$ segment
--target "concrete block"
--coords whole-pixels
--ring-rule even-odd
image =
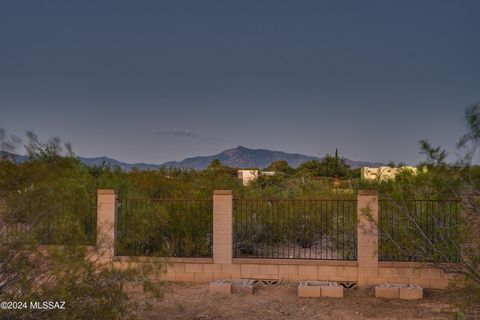
[[[375,296],[378,298],[397,299],[397,298],[409,300],[419,299],[423,298],[423,289],[419,285],[413,284],[383,284],[375,287]]]
[[[215,263],[231,264],[232,260],[232,194],[231,190],[215,190],[213,197],[213,259]]]
[[[233,275],[232,274],[218,273],[214,273],[213,276],[213,280],[230,279],[235,278],[231,276]]]
[[[172,264],[167,264],[167,273],[184,273],[185,271],[185,264],[183,263],[170,263]]]
[[[219,228],[213,231],[217,232],[215,234],[215,242],[219,244],[222,243],[232,243],[232,237],[231,233],[221,233],[217,230],[221,229]]]
[[[441,278],[441,272],[443,272],[439,269],[431,268],[422,268],[424,269],[420,269],[420,278],[439,279]]]
[[[330,276],[336,276],[338,267],[336,266],[318,266],[318,276],[324,278]],[[355,275],[356,277],[356,274]]]
[[[341,266],[337,268],[338,276],[351,276],[356,277],[358,276],[357,271],[357,267],[343,267]]]
[[[298,297],[328,297],[343,298],[343,287],[337,283],[328,281],[304,281],[299,284],[298,289]]]
[[[213,277],[211,273],[195,273],[194,276],[194,281],[197,282],[208,282],[213,280]]]
[[[301,276],[317,276],[317,267],[315,266],[299,266],[298,270],[298,274]]]
[[[400,299],[411,300],[423,299],[423,289],[419,285],[413,284],[411,284],[406,287],[400,287],[399,290],[399,295]]]
[[[185,264],[185,272],[188,273],[199,273],[203,272],[203,265],[201,264]]]
[[[255,280],[247,279],[234,279],[230,280],[226,280],[232,283],[232,293],[234,293],[253,294],[255,289],[256,282]]]
[[[308,297],[313,297],[317,298],[321,296],[321,290],[320,286],[311,286],[306,282],[301,282],[298,287],[298,297],[305,297],[310,298]]]
[[[279,270],[279,266],[277,265],[260,265],[259,268],[259,273],[263,275],[270,275],[277,274],[278,276]]]
[[[423,288],[428,288],[430,287],[431,279],[426,279],[428,278],[422,279],[424,278],[420,278],[416,279],[409,279],[408,283],[416,283],[414,284],[418,285]]]
[[[398,272],[398,268],[378,268],[378,275],[381,277],[398,277],[399,273]]]
[[[241,267],[241,273],[244,274],[259,274],[259,265],[253,264],[242,264]]]
[[[430,288],[433,289],[443,289],[447,288],[449,284],[449,280],[447,279],[431,279],[430,282]]]
[[[293,275],[297,275],[298,273],[298,267],[295,265],[280,265],[279,268],[279,275],[284,276]]]
[[[176,273],[175,277],[177,282],[178,281],[191,282],[195,280],[194,277],[195,274],[193,273]]]
[[[377,276],[378,272],[378,268],[369,266],[361,266],[363,267],[358,267],[357,272],[358,270],[358,276],[367,276],[371,277],[373,276]]]
[[[418,268],[399,268],[399,275],[400,277],[411,278],[419,278],[420,276],[420,269]]]
[[[238,274],[241,272],[240,269],[240,265],[236,264],[222,264],[221,267],[222,273]]]
[[[175,281],[176,279],[176,274],[174,273],[164,273],[160,275],[159,279],[163,281]]]
[[[220,293],[229,294],[234,293],[253,294],[255,289],[256,282],[254,280],[244,279],[223,279],[221,280],[217,280],[210,283],[209,288],[210,293]]]
[[[221,273],[221,265],[209,264],[204,264],[203,267],[203,272],[206,273]]]
[[[329,282],[329,286],[321,286],[321,296],[323,297],[342,298],[344,297],[344,288],[336,282]]]
[[[397,287],[393,287],[389,285],[385,284],[377,286],[375,286],[375,297],[380,298],[392,299],[396,299],[399,298],[399,288]]]

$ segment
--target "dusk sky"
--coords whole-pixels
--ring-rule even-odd
[[[239,145],[319,156],[339,150],[341,155],[354,160],[416,163],[424,158],[419,154],[418,141],[423,138],[446,147],[455,159],[454,145],[465,131],[463,109],[480,100],[480,1],[228,1],[4,1],[0,1],[0,126],[12,134],[22,135],[27,130],[33,130],[43,138],[58,136],[71,142],[77,154],[83,156],[109,156],[121,161],[159,163],[199,155],[210,155]]]

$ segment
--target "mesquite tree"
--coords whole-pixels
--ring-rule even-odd
[[[480,170],[478,164],[478,149],[480,145],[480,104],[474,104],[467,109],[465,115],[468,130],[458,144],[458,153],[463,155],[454,164],[446,162],[447,152],[440,147],[432,147],[428,141],[420,141],[421,153],[426,154],[426,160],[422,165],[423,169],[417,175],[407,172],[400,175],[393,181],[384,181],[369,187],[378,188],[384,200],[380,202],[379,222],[380,236],[379,255],[381,259],[407,261],[420,261],[434,264],[448,272],[461,274],[469,282],[480,286]]]
[[[6,154],[0,162],[0,301],[25,302],[27,303],[49,301],[64,303],[65,309],[50,310],[46,309],[18,308],[0,310],[0,319],[116,319],[127,318],[135,314],[136,304],[132,302],[122,288],[126,282],[147,282],[149,273],[157,271],[148,268],[121,270],[113,269],[111,264],[100,259],[102,252],[96,252],[91,245],[103,239],[101,234],[95,234],[96,224],[92,212],[95,208],[94,190],[95,184],[87,168],[81,165],[78,160],[72,157],[70,151],[63,155],[60,139],[53,139],[42,144],[35,135],[29,133],[27,147],[29,161],[17,163]],[[2,130],[0,137],[2,150],[12,146]]]

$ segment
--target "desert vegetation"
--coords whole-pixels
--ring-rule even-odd
[[[447,163],[445,151],[424,141],[420,142],[421,151],[427,157],[422,165],[428,169],[415,174],[405,172],[397,176],[395,180],[361,181],[357,170],[350,169],[339,155],[325,157],[323,161],[306,162],[298,168],[293,168],[283,161],[276,161],[265,169],[277,172],[272,176],[264,176],[247,186],[243,186],[233,170],[216,161],[203,171],[171,169],[144,171],[134,169],[128,172],[106,166],[88,167],[80,163],[69,146],[56,137],[44,142],[31,132],[23,141],[29,161],[19,163],[2,153],[4,157],[0,162],[0,213],[1,217],[0,278],[0,299],[13,301],[34,300],[47,297],[52,300],[67,300],[71,307],[65,312],[49,312],[45,317],[62,319],[72,317],[117,318],[135,313],[135,307],[122,290],[123,283],[150,279],[149,274],[161,270],[115,270],[92,259],[88,248],[102,237],[95,232],[95,193],[97,189],[115,189],[119,197],[119,240],[116,250],[123,255],[196,256],[211,256],[211,196],[215,189],[233,189],[236,208],[234,238],[236,254],[245,256],[292,255],[284,243],[295,248],[309,249],[310,254],[294,258],[325,258],[317,247],[336,248],[334,259],[355,259],[355,241],[354,216],[342,215],[337,204],[322,211],[309,200],[346,201],[353,200],[358,189],[379,191],[384,210],[380,209],[381,253],[395,260],[432,262],[448,271],[463,275],[472,288],[478,288],[480,282],[479,211],[480,168],[476,157],[480,141],[480,105],[475,105],[466,110],[467,132],[457,145],[464,156],[454,163]],[[0,131],[0,143],[3,151],[16,151],[21,141]],[[38,318],[38,313],[16,311],[2,317],[13,319]],[[281,201],[286,199],[302,201],[302,206],[287,210]],[[413,201],[428,201],[419,206],[412,205]],[[286,211],[291,214],[287,219],[279,214]],[[396,214],[387,216],[388,209]],[[259,200],[262,206],[252,206]],[[436,204],[429,207],[428,200]]]

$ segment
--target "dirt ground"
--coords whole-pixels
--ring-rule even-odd
[[[168,283],[161,289],[165,296],[160,300],[156,300],[143,296],[136,295],[136,299],[144,304],[146,300],[151,306],[147,309],[144,305],[139,317],[146,319],[241,319],[348,319],[477,319],[476,315],[463,318],[457,314],[458,308],[454,306],[457,299],[461,298],[454,291],[426,290],[424,299],[417,301],[389,300],[378,299],[374,297],[373,290],[362,290],[354,289],[346,290],[344,299],[324,298],[298,298],[296,294],[296,286],[287,284],[257,287],[254,295],[236,294],[229,295],[209,294],[207,284],[177,283]]]

